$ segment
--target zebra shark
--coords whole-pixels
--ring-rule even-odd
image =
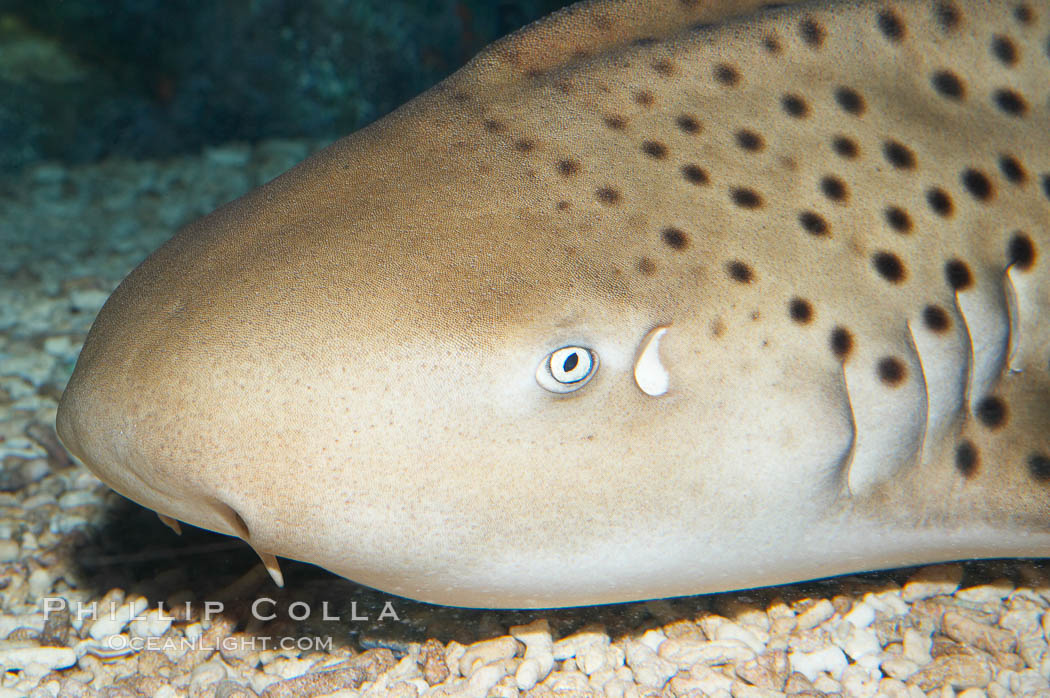
[[[163,516],[244,538],[281,582],[276,555],[309,561],[366,585],[428,602],[477,607],[557,607],[704,593],[951,559],[1050,555],[1050,10],[1045,2],[894,0],[789,3],[596,0],[575,5],[493,44],[456,74],[378,122],[333,144],[278,178],[182,229],[124,280],[97,317],[60,405],[57,428],[68,449],[116,490]]]

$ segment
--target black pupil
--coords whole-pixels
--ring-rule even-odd
[[[574,352],[566,358],[563,364],[563,371],[568,372],[572,371],[579,363],[579,358],[578,353]]]

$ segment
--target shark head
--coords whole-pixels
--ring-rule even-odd
[[[429,601],[471,606],[552,606],[621,601],[778,583],[842,572],[962,557],[1047,552],[1048,392],[1047,268],[1050,150],[1044,126],[1050,61],[1039,54],[1050,16],[1024,19],[1010,3],[841,3],[754,10],[757,3],[639,7],[597,1],[574,7],[491,47],[464,70],[392,115],[320,152],[286,174],[185,228],[124,280],[95,321],[59,409],[58,431],[70,450],[113,488],[164,516],[241,537],[273,568],[274,554],[306,560],[386,591]]]

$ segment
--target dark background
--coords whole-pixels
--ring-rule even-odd
[[[198,151],[202,146],[236,140],[249,142],[272,137],[339,137],[371,122],[454,71],[489,42],[568,3],[564,0],[0,0],[0,173],[12,173],[41,158],[81,164],[114,155],[143,158]]]

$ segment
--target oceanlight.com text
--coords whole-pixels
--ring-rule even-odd
[[[114,635],[107,638],[104,642],[107,649],[120,653],[126,652],[157,651],[169,652],[200,651],[246,652],[270,650],[296,650],[301,652],[318,651],[332,651],[333,647],[332,637],[308,636],[299,637],[283,636],[249,636],[241,635],[225,637],[216,642],[202,637],[194,639],[183,637],[150,637],[144,638]]]

